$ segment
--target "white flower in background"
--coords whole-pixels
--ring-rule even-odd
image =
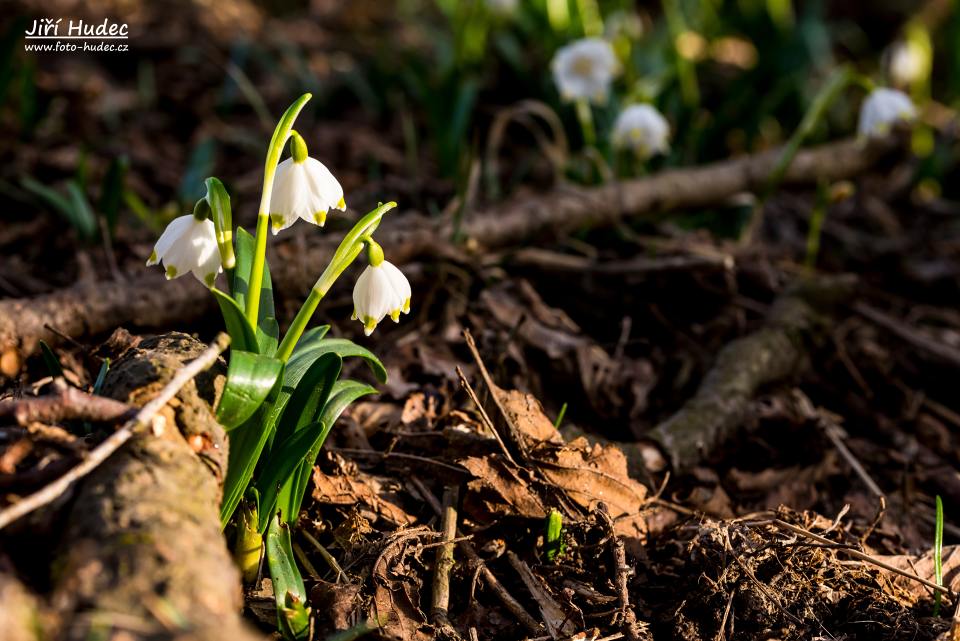
[[[317,160],[308,156],[306,144],[298,134],[294,133],[291,137],[292,156],[277,166],[274,181],[270,204],[271,227],[274,234],[289,227],[299,218],[323,227],[329,209],[345,210],[346,206],[342,187],[325,165]]]
[[[493,13],[504,17],[512,15],[516,12],[519,4],[519,0],[485,0],[485,3],[488,9]]]
[[[606,101],[613,80],[620,70],[620,66],[614,51],[609,42],[600,38],[584,38],[560,48],[556,53],[551,63],[551,68],[561,97],[566,100],[586,100],[599,104]]]
[[[148,266],[157,264],[162,260],[167,278],[172,279],[191,271],[207,287],[212,287],[218,273],[222,271],[220,254],[217,243],[214,223],[208,219],[200,219],[190,214],[173,219],[158,240],[147,262]]]
[[[670,131],[669,124],[662,114],[653,106],[646,104],[636,104],[628,107],[621,112],[615,122],[612,135],[612,142],[615,147],[631,149],[640,159],[647,159],[654,155],[667,152],[669,148],[669,139]]]
[[[909,86],[926,77],[929,69],[929,58],[922,46],[912,40],[902,40],[895,43],[888,49],[886,57],[888,73],[893,84],[902,87]]]
[[[914,120],[917,114],[916,109],[909,96],[898,90],[886,88],[877,88],[870,93],[861,106],[859,119],[858,134],[865,136],[881,136],[887,134],[896,122],[908,122]]]
[[[357,280],[353,293],[354,309],[353,318],[363,322],[365,335],[369,336],[381,320],[388,315],[398,323],[400,313],[409,313],[412,293],[408,280],[398,268],[389,262],[382,259],[382,250],[379,255],[380,261],[377,265],[374,258]]]

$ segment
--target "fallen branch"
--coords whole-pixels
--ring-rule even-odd
[[[148,426],[160,410],[179,392],[182,387],[199,373],[209,368],[229,344],[230,337],[222,332],[202,354],[180,370],[152,401],[148,403],[131,419],[94,449],[82,462],[65,474],[39,491],[22,499],[0,512],[0,530],[19,518],[53,501],[67,490],[73,483],[87,475],[130,439],[138,431]],[[130,407],[113,401],[125,411]]]
[[[799,372],[806,360],[808,344],[822,326],[824,313],[852,294],[855,280],[847,275],[821,279],[789,288],[775,301],[762,328],[730,343],[723,348],[695,394],[681,409],[646,435],[649,441],[634,448],[624,448],[629,457],[629,449],[637,450],[649,471],[660,471],[668,464],[676,471],[685,471],[698,464],[734,435],[741,426],[751,402],[761,387],[779,382]]]
[[[774,150],[701,166],[664,171],[652,176],[593,187],[561,186],[547,193],[517,197],[497,205],[495,211],[475,213],[466,218],[460,231],[470,249],[510,246],[540,235],[557,236],[579,227],[609,225],[623,218],[715,204],[743,192],[763,189],[782,151]],[[69,336],[79,337],[105,333],[122,324],[148,329],[196,320],[215,308],[204,287],[189,277],[163,283],[163,275],[152,269],[124,282],[115,281],[82,283],[37,297],[0,301],[0,374],[14,376],[24,357],[35,352],[41,339],[57,344],[61,339],[44,327],[48,323]],[[823,179],[840,180],[859,175],[874,166],[880,159],[903,146],[896,138],[890,138],[863,143],[850,139],[798,152],[784,177],[783,184],[811,184]],[[453,229],[450,220],[433,221],[408,214],[386,220],[377,235],[383,245],[390,247],[391,260],[402,262],[437,250],[437,239],[452,238]],[[300,256],[270,263],[277,266],[273,278],[278,290],[295,292],[308,289],[317,275],[302,266],[324,263],[341,239],[341,234],[311,235],[311,245]],[[276,251],[290,254],[290,245],[280,244]]]
[[[25,427],[37,422],[54,423],[70,420],[81,420],[99,422],[111,422],[127,417],[136,412],[136,408],[124,403],[106,397],[89,394],[67,384],[61,379],[54,379],[54,394],[38,397],[32,397],[0,402],[0,418],[13,417],[17,424]]]

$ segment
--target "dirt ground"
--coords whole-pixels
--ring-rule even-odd
[[[824,205],[816,184],[789,184],[768,199],[753,238],[735,239],[728,228],[749,218],[756,199],[730,198],[702,207],[625,216],[573,229],[541,229],[516,242],[483,243],[446,237],[409,251],[404,267],[415,292],[413,312],[399,324],[385,323],[367,340],[352,322],[349,285],[339,284],[323,304],[334,334],[351,338],[381,355],[390,375],[379,396],[355,403],[340,419],[321,453],[294,539],[314,614],[314,638],[352,638],[364,623],[383,638],[748,640],[797,639],[960,639],[955,515],[960,513],[960,399],[955,392],[960,355],[960,227],[956,202],[916,190],[918,164],[906,141],[850,179],[838,182]],[[19,322],[40,299],[53,306],[66,291],[93,293],[100,284],[163,288],[162,280],[141,281],[161,217],[176,213],[185,171],[215,171],[233,189],[236,222],[252,228],[262,169],[260,141],[270,133],[238,86],[222,79],[239,54],[218,37],[224,24],[264,36],[269,49],[284,35],[309,53],[305,61],[317,75],[353,63],[371,31],[390,27],[389,16],[316,4],[328,27],[317,34],[282,16],[266,19],[250,5],[230,2],[222,10],[180,16],[137,44],[154,80],[144,98],[144,67],[92,58],[60,58],[35,65],[37,121],[28,133],[14,108],[0,111],[0,196],[0,314]],[[530,163],[529,179],[499,199],[460,193],[423,146],[412,166],[403,126],[407,111],[377,115],[346,108],[336,121],[308,114],[303,124],[319,157],[330,158],[350,199],[349,221],[387,195],[401,203],[390,228],[411,236],[428,220],[492,221],[534,199],[578,199],[576,188],[552,178],[549,160],[523,140],[505,144],[500,165]],[[70,547],[72,491],[33,518],[0,532],[0,620],[15,621],[18,603],[55,629],[75,586],[63,584],[62,549]],[[69,385],[90,389],[107,354],[126,358],[151,336],[183,331],[209,343],[221,324],[198,283],[188,283],[164,312],[141,313],[85,335],[50,325],[40,337],[52,345]],[[0,507],[7,507],[61,475],[111,432],[114,424],[70,419],[24,423],[0,408]],[[83,165],[93,195],[120,153],[129,159],[127,182],[151,215],[123,214],[112,238],[83,239],[21,188],[23,174],[55,184]],[[1,405],[56,392],[45,353],[3,345]],[[305,258],[325,247],[295,228],[271,250],[292,287],[276,286],[279,315],[289,322],[314,268]],[[262,578],[244,587],[243,618],[260,633],[277,634],[272,585]],[[944,504],[944,596],[936,618],[932,584],[935,496]],[[285,85],[252,68],[253,80],[270,114],[289,101]],[[809,225],[818,205],[827,213],[814,266],[806,265]],[[545,524],[554,511],[563,517],[560,543],[547,543]],[[171,618],[154,612],[149,634],[173,636]],[[139,626],[117,620],[108,639],[137,638]],[[334,103],[350,90],[334,82],[319,102]],[[158,26],[163,13],[143,7],[136,20]],[[362,363],[347,363],[351,376],[374,381]],[[452,539],[454,563],[447,577],[441,557]],[[939,131],[951,148],[956,132]],[[331,219],[329,234],[348,227]]]

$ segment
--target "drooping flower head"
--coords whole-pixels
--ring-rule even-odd
[[[600,38],[584,38],[560,48],[556,53],[551,63],[551,68],[561,97],[566,100],[586,100],[598,104],[606,102],[613,79],[620,71],[619,62],[610,43]]]
[[[877,88],[872,91],[862,104],[859,117],[858,133],[863,136],[881,136],[887,134],[896,122],[909,122],[915,119],[917,114],[916,108],[910,98],[904,93],[898,90],[887,88]]]
[[[383,251],[372,239],[368,244],[368,254],[370,262],[356,282],[353,294],[354,307],[353,318],[359,320],[363,323],[365,335],[370,336],[379,322],[389,315],[394,322],[399,322],[400,313],[409,313],[412,293],[409,281],[397,267],[383,259]]]
[[[200,206],[206,200],[201,200],[194,214],[190,214],[176,218],[171,221],[158,240],[146,264],[150,266],[162,261],[168,279],[176,278],[188,272],[193,272],[194,276],[208,287],[212,287],[217,276],[222,270],[221,259],[217,243],[214,223],[203,213],[210,211]]]
[[[669,139],[670,131],[669,124],[662,114],[654,107],[648,104],[636,104],[628,107],[619,114],[615,122],[612,134],[612,142],[615,147],[630,149],[640,158],[645,160],[657,154],[667,152],[669,148]]]
[[[908,39],[898,41],[891,46],[886,53],[887,70],[893,85],[901,87],[908,87],[925,78],[929,75],[930,67],[929,55],[920,44],[913,40]]]
[[[291,136],[291,157],[277,165],[270,205],[271,228],[274,234],[289,227],[299,218],[320,226],[324,225],[328,211],[332,209],[346,210],[342,186],[322,162],[308,156],[307,147],[301,136],[295,132]]]

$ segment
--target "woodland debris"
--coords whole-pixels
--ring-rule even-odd
[[[594,187],[561,186],[546,194],[519,197],[498,205],[495,212],[476,212],[466,217],[460,232],[468,247],[476,249],[515,246],[519,241],[544,234],[554,237],[583,226],[609,225],[623,218],[679,209],[702,207],[720,202],[742,192],[764,188],[782,151],[777,149],[702,166],[663,171],[656,175]],[[193,321],[215,308],[203,285],[179,278],[160,287],[162,276],[148,271],[126,281],[86,282],[36,297],[0,301],[0,357],[6,376],[22,358],[35,352],[41,339],[53,344],[61,339],[44,326],[48,324],[75,338],[105,333],[120,324],[153,328]],[[799,151],[784,176],[783,184],[806,184],[854,177],[873,167],[882,158],[903,147],[897,137],[869,141],[847,140]],[[393,257],[400,263],[437,250],[437,238],[452,238],[454,224],[446,219],[411,223],[409,214],[386,221],[379,232],[382,243],[391,245]],[[322,264],[341,240],[341,234],[325,234],[312,241],[301,261],[269,261],[277,267],[272,274],[277,290],[298,291],[310,288],[316,275],[303,270],[300,264]],[[276,248],[281,253],[292,251],[288,245]]]
[[[752,333],[731,342],[719,352],[712,367],[703,379],[696,393],[675,414],[645,435],[653,445],[641,446],[640,453],[649,470],[660,471],[667,464],[675,471],[687,471],[714,453],[719,446],[731,438],[741,426],[750,403],[759,389],[782,381],[799,373],[805,364],[809,345],[822,331],[825,314],[848,297],[853,290],[856,279],[850,276],[835,276],[809,282],[800,282],[784,291],[773,304],[763,327]]]
[[[219,521],[222,475],[227,459],[226,435],[211,410],[223,384],[223,368],[197,374],[213,361],[226,344],[221,340],[210,349],[185,334],[172,333],[143,341],[114,362],[105,381],[102,393],[118,400],[144,406],[143,414],[161,409],[167,425],[160,434],[130,428],[126,444],[89,473],[76,490],[76,498],[67,517],[53,566],[58,567],[51,601],[62,624],[59,639],[88,639],[94,630],[104,631],[104,613],[121,612],[128,616],[107,619],[108,631],[131,638],[159,638],[196,641],[246,641],[260,638],[240,619],[241,597],[239,573],[227,549]],[[202,435],[210,446],[197,453],[189,444],[191,435]],[[166,404],[174,393],[178,403]]]

